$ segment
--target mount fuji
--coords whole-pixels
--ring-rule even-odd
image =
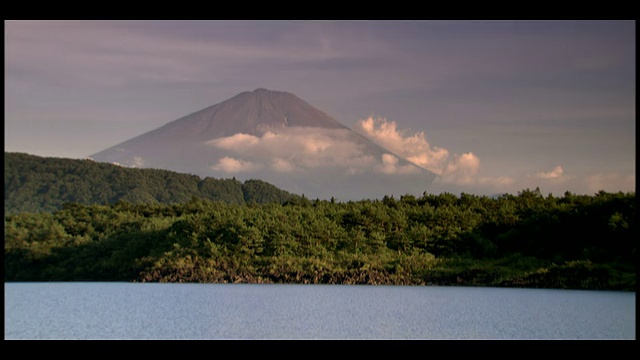
[[[385,195],[423,194],[437,175],[418,166],[365,138],[293,94],[260,88],[253,91],[241,93],[227,100],[188,115],[90,156],[94,161],[114,163],[130,167],[157,168],[208,177],[227,178],[234,177],[240,180],[259,179],[273,184],[287,191],[312,198],[350,200],[381,198]]]

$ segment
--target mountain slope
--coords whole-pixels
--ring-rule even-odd
[[[60,209],[65,203],[94,204],[111,204],[122,200],[135,203],[181,203],[189,201],[193,197],[221,201],[232,204],[241,204],[247,202],[255,202],[259,203],[272,202],[281,203],[298,197],[257,179],[243,182],[232,179],[201,178],[194,175],[181,174],[166,170],[148,169],[134,169],[86,160],[54,158],[45,158],[26,154],[5,152],[4,158],[5,162],[5,213],[54,211]]]
[[[376,198],[386,195],[413,193],[421,195],[435,178],[434,174],[398,156],[354,132],[331,117],[291,93],[259,89],[244,93],[171,122],[161,127],[90,156],[95,161],[117,163],[125,166],[159,168],[211,177],[236,177],[240,179],[261,179],[288,191],[313,197],[328,198],[334,196],[341,199]]]

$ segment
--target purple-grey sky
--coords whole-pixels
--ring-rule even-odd
[[[635,21],[262,21],[5,21],[5,150],[57,157],[82,158],[156,128],[185,115],[260,87],[293,93],[343,123],[422,166],[441,174],[431,190],[437,192],[492,194],[539,187],[544,194],[566,192],[635,191]]]

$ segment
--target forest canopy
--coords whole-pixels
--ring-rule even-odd
[[[317,200],[295,197],[283,202],[259,202],[211,200],[193,197],[183,203],[131,202],[122,200],[106,205],[65,204],[61,209],[51,212],[9,214],[5,216],[5,281],[120,281],[157,282],[373,284],[499,286],[621,290],[635,291],[637,227],[636,193],[609,193],[602,191],[593,195],[575,195],[568,192],[562,197],[544,196],[535,190],[524,190],[518,194],[495,197],[443,194],[344,202]]]
[[[122,201],[151,204],[158,203],[185,203],[193,197],[235,204],[273,202],[284,202],[296,196],[260,180],[248,180],[243,183],[234,179],[201,178],[195,175],[182,174],[166,170],[133,168],[128,168],[116,165],[85,160],[40,157],[27,154],[5,152],[5,213],[32,212],[50,212],[61,209],[65,203],[74,203],[87,205],[96,204],[106,205]]]

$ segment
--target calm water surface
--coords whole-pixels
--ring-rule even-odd
[[[57,283],[5,283],[5,339],[591,339],[635,339],[635,293],[625,292],[454,287],[404,286],[294,285],[220,284]]]

